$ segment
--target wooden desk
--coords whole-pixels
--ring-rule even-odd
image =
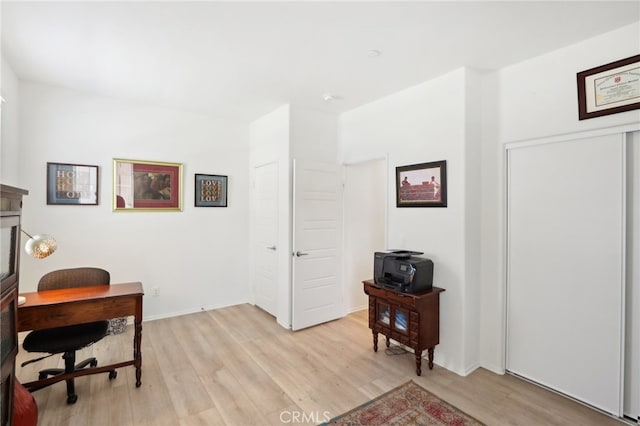
[[[37,389],[43,386],[65,380],[69,378],[108,371],[117,368],[134,365],[136,369],[136,387],[141,387],[141,366],[142,362],[141,347],[143,296],[143,288],[140,282],[82,287],[34,292],[20,294],[26,298],[26,302],[18,307],[18,331],[27,331],[105,320],[121,317],[134,316],[135,328],[133,346],[133,360],[126,361],[100,367],[88,368],[72,373],[58,375],[41,380],[25,383],[24,387],[28,389]]]

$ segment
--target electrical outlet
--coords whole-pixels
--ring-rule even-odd
[[[160,291],[159,287],[154,287],[152,293],[153,297],[158,297],[160,295]]]

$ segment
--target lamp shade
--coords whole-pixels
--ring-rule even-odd
[[[57,248],[57,243],[54,237],[50,235],[46,234],[40,234],[30,237],[30,238],[25,245],[25,249],[26,253],[33,257],[38,259],[42,259],[47,257],[55,252]]]

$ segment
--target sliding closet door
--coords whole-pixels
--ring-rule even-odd
[[[624,137],[620,134],[520,146],[513,144],[508,151],[507,370],[554,389],[616,415],[621,411],[624,281]]]

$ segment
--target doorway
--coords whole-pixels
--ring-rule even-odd
[[[376,159],[374,160],[344,165],[344,201],[343,205],[344,223],[344,284],[345,311],[351,312],[367,308],[367,298],[363,291],[362,281],[373,277],[373,258],[374,252],[386,249],[386,207],[388,203],[387,166],[387,159]]]
[[[278,253],[278,166],[277,162],[271,162],[254,168],[254,206],[252,210],[255,240],[252,248],[254,261],[253,274],[252,280],[255,287],[255,304],[273,316],[277,316]]]

